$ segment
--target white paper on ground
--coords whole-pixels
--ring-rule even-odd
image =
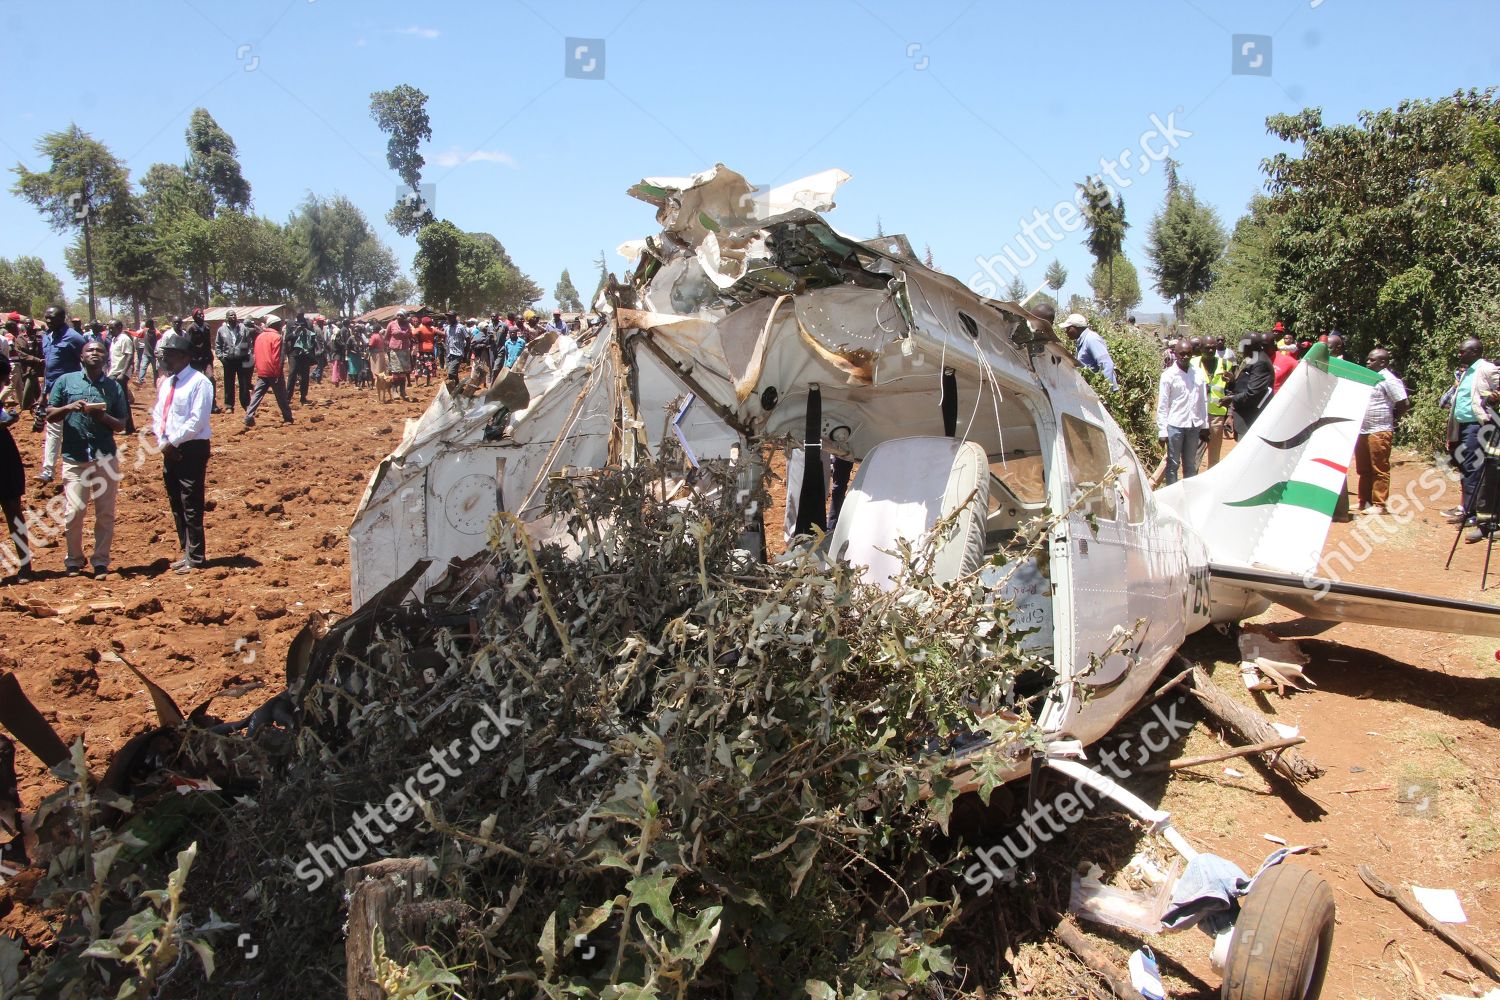
[[[1272,722],[1271,725],[1284,739],[1289,739],[1294,738],[1299,735],[1299,727],[1277,722]]]
[[[1467,923],[1467,918],[1457,893],[1450,889],[1436,889],[1413,886],[1413,893],[1420,905],[1436,920],[1443,923]]]

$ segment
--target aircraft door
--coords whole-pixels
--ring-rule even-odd
[[[1110,432],[1119,433],[1107,419],[1077,411],[1059,413],[1058,441],[1064,473],[1052,497],[1059,510],[1074,508],[1053,533],[1053,580],[1057,593],[1068,596],[1066,612],[1057,614],[1056,658],[1059,672],[1100,696],[1120,685],[1132,660],[1131,650],[1104,656],[1121,629],[1132,629],[1130,590],[1128,524],[1134,499],[1128,477],[1103,486],[1116,462],[1112,454]]]

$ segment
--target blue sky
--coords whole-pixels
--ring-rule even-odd
[[[593,258],[605,248],[617,274],[625,266],[613,248],[655,230],[652,208],[623,194],[641,176],[688,174],[722,161],[758,183],[777,184],[833,166],[852,174],[830,218],[842,231],[873,236],[876,220],[932,250],[939,267],[966,280],[1021,233],[1021,221],[1072,196],[1073,185],[1174,113],[1181,173],[1231,226],[1261,184],[1260,161],[1281,148],[1263,129],[1266,115],[1321,105],[1327,121],[1352,121],[1359,111],[1500,80],[1500,5],[1491,0],[1116,0],[886,2],[882,0],[764,0],[753,5],[703,0],[588,0],[398,3],[381,0],[143,0],[121,2],[0,2],[0,24],[13,52],[31,53],[5,74],[0,155],[39,170],[36,137],[74,121],[110,146],[138,178],[153,162],[181,162],[190,111],[205,106],[236,140],[258,213],[283,221],[308,192],[347,195],[363,208],[409,272],[414,246],[383,223],[398,186],[368,108],[369,92],[407,82],[428,93],[433,132],[424,179],[435,184],[435,212],[468,230],[492,231],[548,294],[565,266],[586,296],[594,284]],[[1146,228],[1164,193],[1162,167],[1137,158],[1126,171],[1127,252],[1142,273],[1143,313],[1162,307],[1144,269]],[[0,199],[0,255],[38,254],[64,279],[63,246],[31,207],[7,192]],[[1071,272],[1064,294],[1084,291],[1090,262],[1078,229],[1021,272],[1033,287],[1053,255]],[[1270,36],[1269,76],[1231,74],[1235,34]],[[569,37],[604,40],[603,79],[565,77]]]

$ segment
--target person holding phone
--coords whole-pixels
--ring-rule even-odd
[[[86,563],[91,565],[96,580],[109,574],[110,551],[115,527],[115,509],[121,475],[114,435],[125,430],[128,407],[119,383],[107,375],[105,345],[96,337],[85,342],[81,354],[81,370],[58,376],[49,393],[46,421],[61,430],[61,454],[65,501],[66,569],[70,576],[81,572]],[[89,499],[94,503],[94,548],[91,557],[85,560],[82,541],[83,517]]]

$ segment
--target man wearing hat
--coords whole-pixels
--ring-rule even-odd
[[[161,340],[162,362],[166,374],[159,384],[157,401],[153,411],[153,429],[163,457],[163,479],[173,515],[182,556],[171,565],[175,573],[186,574],[201,566],[205,559],[204,525],[203,521],[207,463],[210,455],[210,414],[213,408],[214,386],[212,380],[191,362],[195,347],[189,339],[173,334]]]
[[[92,338],[81,348],[81,369],[57,376],[49,392],[46,418],[49,427],[58,427],[65,499],[66,568],[71,575],[81,571],[85,564],[82,537],[82,523],[86,504],[92,498],[95,517],[93,554],[86,562],[91,563],[96,579],[108,573],[115,518],[115,508],[121,474],[114,434],[125,430],[127,413],[123,390],[106,372],[104,343]]]
[[[1076,312],[1069,315],[1063,322],[1063,327],[1069,338],[1076,343],[1076,359],[1078,363],[1103,374],[1114,389],[1118,389],[1114,366],[1107,346],[1101,335],[1089,328],[1087,318]]]
[[[273,392],[285,425],[293,422],[284,372],[282,325],[283,321],[278,317],[273,317],[253,339],[253,370],[257,381],[245,413],[244,423],[247,428],[255,425],[255,417],[267,392]]]

